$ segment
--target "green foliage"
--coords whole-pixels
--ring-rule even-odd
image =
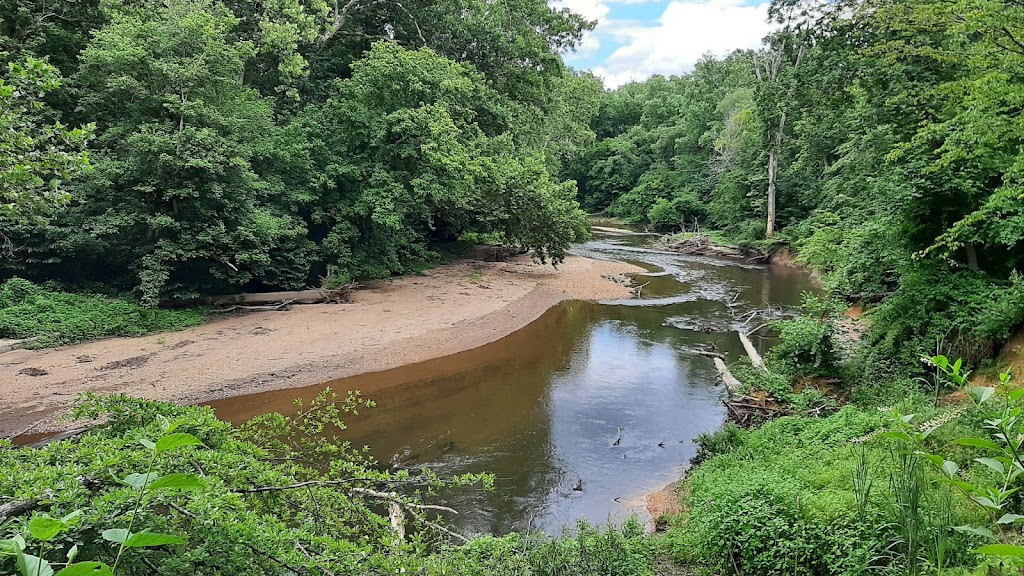
[[[18,148],[0,148],[23,179],[9,182],[20,203],[62,204],[71,191],[75,200],[45,223],[20,218],[2,231],[17,257],[0,263],[0,277],[93,282],[137,295],[148,307],[168,299],[187,300],[210,294],[300,288],[317,283],[330,266],[337,278],[371,278],[418,270],[439,259],[438,250],[466,233],[501,236],[508,245],[533,251],[538,260],[560,263],[569,244],[587,237],[586,223],[575,199],[576,185],[559,175],[573,156],[594,141],[589,123],[598,106],[599,82],[592,76],[572,73],[562,63],[558,52],[573,48],[593,23],[537,0],[414,2],[393,5],[353,2],[341,8],[326,0],[258,0],[72,3],[58,7],[33,0],[10,0],[0,23],[0,45],[25,56],[4,80],[4,123]],[[97,126],[89,173],[68,183],[89,132],[90,121]],[[40,93],[57,87],[56,71],[43,63],[51,56],[66,66],[71,79],[52,95],[53,111],[39,103]],[[51,153],[28,171],[19,161],[37,145]],[[87,125],[85,130],[67,131],[53,118]],[[13,206],[13,191],[0,198],[0,206]],[[48,197],[35,189],[47,183]]]
[[[743,574],[861,574],[887,544],[887,530],[874,516],[858,518],[854,515],[855,501],[850,483],[853,459],[848,442],[871,432],[881,424],[879,417],[848,407],[825,419],[796,416],[777,419],[756,430],[744,431],[733,428],[704,440],[705,459],[686,480],[690,492],[684,504],[688,512],[683,523],[668,533],[668,545],[674,557],[681,562],[703,566],[716,573]]]
[[[60,86],[61,78],[58,70],[43,60],[29,56],[23,61],[8,61],[8,53],[0,52],[0,62],[6,68],[0,75],[0,240],[8,241],[2,231],[13,224],[37,222],[68,202],[67,181],[89,167],[89,158],[84,149],[93,132],[93,124],[73,129],[51,119],[44,97]]]
[[[918,424],[913,413],[905,415],[894,409],[892,415],[893,429],[880,435],[902,442],[908,451],[930,462],[938,470],[950,489],[968,498],[983,511],[988,521],[982,525],[973,524],[954,527],[957,531],[975,536],[983,543],[975,552],[1010,559],[1024,559],[1024,546],[1019,545],[1014,526],[1024,520],[1024,507],[1015,495],[1021,484],[1019,479],[1024,470],[1021,449],[1024,442],[1024,405],[1024,390],[1011,388],[1010,373],[1001,373],[999,387],[971,386],[968,381],[969,371],[964,368],[961,358],[951,363],[946,356],[939,355],[927,359],[957,387],[963,389],[984,423],[985,435],[956,438],[955,443],[977,454],[967,473],[961,473],[961,465],[937,452],[930,438],[938,428],[960,415],[955,412],[946,417]]]
[[[837,375],[839,369],[840,359],[839,347],[834,323],[840,308],[838,303],[809,294],[804,294],[803,299],[802,314],[794,319],[772,322],[772,326],[778,333],[782,342],[771,350],[771,359],[780,362],[788,372],[796,375],[817,376]]]
[[[204,319],[204,312],[198,309],[168,310],[148,308],[126,299],[92,294],[70,293],[39,286],[23,279],[13,278],[0,285],[0,338],[34,338],[29,347],[41,348],[73,343],[106,336],[132,336],[199,325]]]
[[[556,538],[539,535],[484,536],[456,546],[446,541],[451,535],[422,503],[443,486],[489,487],[494,478],[481,474],[443,480],[428,470],[385,472],[369,457],[366,448],[352,446],[341,438],[345,425],[341,417],[353,418],[374,404],[355,393],[339,399],[328,391],[300,409],[297,416],[265,415],[238,429],[216,419],[209,408],[184,407],[117,396],[83,398],[73,412],[75,417],[107,420],[76,439],[58,441],[39,449],[21,449],[0,443],[0,491],[14,499],[41,499],[36,509],[22,512],[0,524],[0,569],[30,576],[53,573],[53,568],[68,562],[60,574],[231,573],[278,573],[282,567],[310,573],[419,573],[431,575],[541,575],[545,574],[651,576],[657,547],[634,519],[619,527],[596,528],[584,523]],[[399,539],[384,509],[401,509],[407,536]]]
[[[907,364],[916,363],[918,350],[935,350],[936,342],[945,342],[950,348],[943,353],[963,357],[966,362],[973,364],[992,356],[997,348],[1024,319],[1024,283],[1019,275],[1013,273],[1008,280],[1002,281],[985,274],[968,270],[953,271],[930,263],[921,263],[905,272],[899,289],[872,312],[873,329],[869,334],[873,344],[886,354]]]

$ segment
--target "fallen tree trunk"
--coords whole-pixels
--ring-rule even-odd
[[[738,393],[742,386],[741,382],[732,375],[724,361],[721,357],[715,356],[713,359],[715,365],[723,382],[726,387],[729,397],[731,398]]]
[[[357,286],[353,283],[334,289],[313,289],[297,291],[260,293],[250,294],[246,293],[211,297],[204,299],[204,303],[216,305],[263,305],[287,303],[308,304],[330,302],[346,302],[350,300],[351,293]]]
[[[768,371],[763,359],[754,346],[748,335],[743,333],[744,332],[736,331],[747,354],[750,358],[752,365],[766,372]]]

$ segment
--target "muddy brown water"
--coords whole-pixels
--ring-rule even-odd
[[[766,305],[796,307],[803,292],[815,290],[807,276],[791,268],[746,265],[732,261],[666,254],[645,248],[646,237],[600,238],[575,250],[586,256],[635,262],[657,275],[636,277],[637,284],[647,283],[640,299],[596,303],[568,302],[555,307],[530,325],[497,342],[447,357],[390,370],[343,379],[318,386],[242,396],[209,403],[221,418],[238,423],[268,411],[293,412],[295,398],[312,399],[328,385],[340,393],[357,389],[378,406],[347,419],[346,437],[356,445],[368,445],[383,464],[397,459],[412,467],[427,466],[442,475],[489,471],[497,477],[494,492],[462,488],[441,493],[438,499],[462,512],[447,521],[468,534],[537,530],[556,532],[582,518],[592,522],[621,521],[636,513],[643,517],[643,495],[679,478],[696,450],[695,437],[718,428],[724,420],[723,392],[710,359],[696,354],[697,349],[714,349],[736,360],[743,352],[735,331],[741,313]],[[755,343],[765,352],[772,341],[755,337]]]

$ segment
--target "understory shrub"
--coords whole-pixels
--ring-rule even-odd
[[[922,262],[906,272],[902,277],[900,287],[871,313],[872,328],[868,334],[870,344],[895,361],[920,366],[919,358],[922,351],[941,353],[951,357],[960,357],[970,366],[992,356],[999,344],[1008,338],[1012,330],[1024,321],[1024,278],[1015,273],[1005,283],[978,271],[951,269],[945,266]],[[940,342],[947,349],[935,351]]]
[[[772,322],[772,326],[779,334],[781,342],[771,350],[771,358],[779,362],[796,375],[811,376],[830,376],[838,373],[841,360],[834,321],[839,312],[839,304],[833,301],[804,293],[801,315],[792,319]]]
[[[144,307],[127,299],[91,294],[71,293],[37,285],[19,278],[13,278],[0,285],[0,338],[37,338],[29,346],[39,348],[68,344],[106,336],[135,336],[155,332],[181,329],[202,323],[206,312],[201,309],[168,310]]]

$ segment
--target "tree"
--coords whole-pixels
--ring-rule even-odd
[[[410,50],[393,43],[376,43],[365,58],[352,64],[352,78],[334,84],[333,95],[322,105],[308,108],[303,120],[310,142],[315,173],[324,175],[315,183],[319,202],[312,215],[313,226],[323,232],[323,258],[349,277],[381,277],[407,270],[408,266],[429,257],[431,242],[455,240],[464,232],[500,232],[507,242],[533,250],[541,260],[561,260],[568,245],[586,234],[583,215],[575,202],[575,186],[552,180],[542,155],[518,150],[507,127],[507,101],[486,83],[484,76],[427,48]]]
[[[768,37],[768,48],[759,56],[756,52],[753,56],[753,64],[758,84],[757,97],[767,130],[766,138],[767,166],[767,220],[765,237],[770,238],[774,235],[776,223],[776,202],[779,159],[787,126],[787,117],[797,82],[794,77],[800,68],[808,48],[805,30],[793,25],[793,14],[779,14],[784,28]]]
[[[138,279],[135,285],[146,303],[154,304],[164,297],[192,297],[205,292],[240,286],[277,268],[292,271],[274,283],[284,287],[299,287],[307,280],[308,266],[273,262],[276,256],[299,262],[309,257],[303,221],[282,210],[287,202],[282,186],[260,173],[260,166],[280,153],[272,147],[277,134],[270,102],[241,83],[245,62],[253,53],[252,43],[230,37],[237,20],[218,3],[171,0],[155,11],[137,11],[115,14],[111,23],[98,33],[81,58],[81,68],[75,80],[82,91],[80,107],[99,122],[97,167],[82,186],[82,203],[69,223],[75,222],[99,242],[100,257],[132,271]]]
[[[7,62],[7,72],[0,80],[0,240],[4,240],[4,251],[8,252],[12,249],[4,232],[10,225],[38,222],[69,201],[67,181],[85,170],[89,165],[89,158],[84,146],[92,135],[93,125],[72,129],[52,119],[50,111],[43,100],[46,94],[59,86],[61,80],[57,69],[41,60],[29,56],[22,62]]]

